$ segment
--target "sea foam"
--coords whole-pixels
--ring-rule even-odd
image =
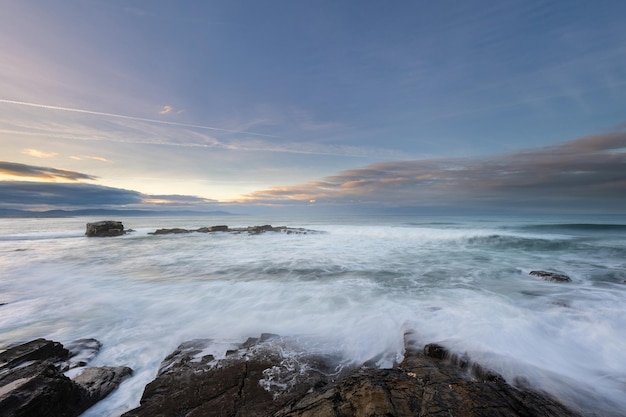
[[[136,372],[120,389],[85,414],[89,416],[115,416],[137,405],[144,387],[156,374],[160,361],[183,341],[209,337],[216,343],[213,352],[217,357],[224,348],[265,332],[296,338],[304,351],[335,354],[343,362],[357,364],[372,360],[379,366],[388,367],[402,358],[404,332],[413,331],[422,343],[438,342],[501,373],[511,382],[525,380],[533,387],[546,390],[574,408],[615,416],[626,407],[626,320],[626,263],[615,255],[625,248],[626,234],[618,229],[607,240],[598,235],[598,228],[512,226],[508,223],[449,222],[441,225],[393,221],[381,226],[371,220],[357,224],[333,223],[295,224],[325,232],[317,234],[295,235],[268,233],[256,236],[223,233],[150,236],[147,232],[170,226],[195,228],[207,225],[207,219],[166,219],[150,228],[154,218],[130,218],[124,224],[138,231],[122,237],[99,239],[82,237],[85,219],[31,221],[26,232],[4,222],[0,227],[0,295],[0,344],[44,336],[64,343],[83,337],[95,337],[104,344],[93,364],[130,365]],[[528,275],[535,268],[569,274],[572,283],[549,283]]]

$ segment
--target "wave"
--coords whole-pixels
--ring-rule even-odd
[[[560,224],[542,224],[522,226],[522,230],[547,232],[551,231],[562,232],[626,232],[626,224],[598,223],[568,223]]]
[[[494,234],[492,235],[478,236],[467,238],[467,243],[471,245],[484,246],[491,248],[504,249],[544,250],[554,251],[575,249],[579,246],[577,242],[570,239],[551,239],[532,237],[523,237],[519,236]]]

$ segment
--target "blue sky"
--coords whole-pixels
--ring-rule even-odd
[[[100,205],[112,191],[129,199],[110,198],[110,206],[141,207],[209,207],[235,205],[360,205],[412,207],[461,204],[506,207],[549,202],[549,207],[578,207],[583,211],[626,209],[626,29],[626,2],[618,1],[314,1],[226,1],[4,0],[0,23],[0,206],[39,208]],[[83,194],[100,190],[102,198],[71,198],[71,193]]]

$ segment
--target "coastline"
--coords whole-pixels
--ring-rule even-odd
[[[124,413],[122,417],[190,416],[253,417],[257,416],[292,417],[366,417],[379,416],[408,417],[412,416],[433,417],[455,415],[473,417],[501,416],[514,417],[583,417],[547,394],[539,392],[521,382],[516,386],[509,385],[501,376],[464,356],[455,355],[439,344],[420,345],[414,334],[404,334],[405,350],[402,361],[387,369],[378,368],[372,363],[340,367],[332,356],[308,353],[297,349],[293,339],[270,334],[248,339],[219,358],[205,352],[211,343],[211,339],[199,339],[183,343],[162,361],[156,378],[145,386],[140,406]],[[34,417],[51,413],[58,417],[78,417],[89,407],[116,389],[124,389],[123,380],[132,376],[130,368],[86,367],[99,348],[99,343],[91,338],[76,342],[69,351],[56,342],[40,339],[14,346],[0,353],[0,417]]]

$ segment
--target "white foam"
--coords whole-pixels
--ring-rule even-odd
[[[470,238],[504,234],[498,229],[457,228],[317,225],[329,233],[305,235],[266,234],[257,236],[221,234],[147,236],[148,226],[131,235],[113,239],[61,238],[26,243],[28,251],[12,252],[14,242],[0,240],[0,265],[4,273],[0,284],[0,330],[0,343],[44,336],[64,342],[87,337],[99,339],[104,346],[92,364],[127,365],[136,371],[121,389],[87,412],[86,416],[113,416],[137,405],[144,387],[155,376],[161,361],[183,341],[208,337],[225,347],[265,332],[297,337],[312,352],[333,352],[358,363],[375,358],[379,366],[390,366],[402,356],[404,331],[413,329],[423,343],[442,342],[458,352],[464,352],[509,377],[524,376],[539,388],[546,388],[571,404],[585,392],[591,405],[594,396],[604,399],[609,410],[626,408],[623,392],[626,385],[626,329],[625,314],[626,286],[597,287],[585,271],[616,265],[616,259],[602,259],[590,243],[588,255],[594,262],[585,264],[584,254],[576,253],[578,264],[573,266],[568,251],[547,253],[543,250],[507,251],[473,243]],[[532,279],[525,272],[548,267],[571,272],[574,282],[561,285]],[[204,226],[198,223],[186,227]]]

